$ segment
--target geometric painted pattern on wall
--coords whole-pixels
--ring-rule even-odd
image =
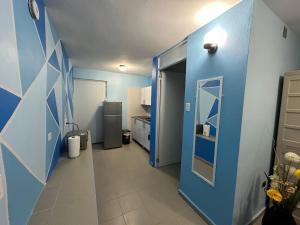
[[[59,125],[58,111],[57,108],[55,93],[54,88],[49,95],[47,101],[49,107],[51,112],[57,123]]]
[[[61,145],[61,135],[59,135],[56,141],[56,142],[52,158],[50,165],[49,172],[48,171],[47,181],[51,175],[51,174],[56,166],[58,162],[60,157]]]
[[[46,148],[46,166],[45,170],[46,174],[46,177],[48,177],[49,170],[51,163],[53,157],[58,136],[59,136],[60,132],[59,128],[51,112],[50,111],[49,107],[46,107],[46,121],[47,119],[46,126],[46,143],[47,141]]]
[[[6,179],[4,171],[4,167],[2,153],[2,146],[0,142],[0,172],[1,176],[0,178],[3,185],[3,190],[4,192],[2,196],[0,196],[0,224],[3,225],[9,225],[9,219],[7,205],[8,205],[6,188],[7,190],[6,183]]]
[[[73,88],[69,89],[69,85],[73,86],[72,76],[68,79],[63,79],[69,74],[72,67],[68,55],[59,39],[54,25],[45,10],[43,0],[36,0],[39,8],[40,16],[39,20],[33,20],[30,16],[28,11],[27,0],[3,0],[0,6],[0,45],[1,49],[0,60],[0,128],[1,137],[0,150],[0,170],[7,187],[4,194],[4,198],[0,199],[0,225],[9,225],[3,222],[8,211],[11,225],[26,225],[45,182],[48,179],[59,159],[60,155],[61,140],[67,130],[63,124],[65,115],[69,115],[69,121],[72,122],[72,113],[69,107]],[[62,73],[62,67],[66,67]],[[5,199],[6,204],[2,204]],[[3,156],[1,161],[1,152]]]
[[[46,103],[45,99],[46,95],[46,64],[37,77],[35,81],[28,90],[26,94],[22,99],[14,115],[2,133],[5,140],[14,151],[22,160],[27,168],[29,168],[36,176],[39,179],[43,182],[45,178],[44,168],[45,150],[46,114]]]
[[[14,112],[21,99],[21,98],[1,88],[0,89],[0,133]]]
[[[46,57],[48,58],[50,57],[52,53],[55,48],[57,42],[54,41],[53,35],[51,29],[50,23],[50,19],[48,15],[47,11],[45,11],[45,24],[46,40]]]
[[[39,13],[39,20],[34,20],[35,23],[38,31],[40,40],[43,48],[44,53],[46,56],[46,39],[45,22],[45,12],[44,10],[40,10]],[[36,0],[36,2],[38,6],[39,9],[42,9],[43,7],[43,0]]]
[[[219,106],[220,86],[220,80],[218,79],[213,79],[215,80],[210,80],[202,84],[201,85],[199,92],[199,97],[202,101],[199,101],[199,105],[200,113],[205,107],[209,110],[204,112],[207,114],[203,115],[202,116],[201,121],[202,119],[201,124],[207,124],[211,125],[210,127],[210,131],[211,135],[215,136],[216,134],[217,120],[219,109],[218,110]]]
[[[2,145],[2,152],[5,171],[6,177],[7,189],[8,203],[9,219],[11,225],[26,225],[29,219],[31,214],[32,206],[36,203],[41,192],[43,188],[43,184],[38,181],[23,165],[11,152],[5,145]]]
[[[69,62],[68,55],[64,46],[62,44],[62,50],[64,61],[63,59],[63,64],[66,71],[70,70],[69,69]]]
[[[45,62],[45,58],[42,47],[35,24],[28,12],[27,0],[13,0],[15,23],[16,35],[18,51],[20,72],[23,96],[27,90],[35,79]]]
[[[22,96],[21,81],[20,82],[19,64],[18,53],[16,41],[14,22],[13,15],[13,11],[11,2],[6,0],[4,1],[1,0],[0,15],[0,46],[1,52],[0,59],[0,84],[5,87],[9,90],[13,91],[16,95]]]
[[[56,51],[53,51],[53,52],[49,60],[49,63],[53,66],[58,70],[60,71],[60,66],[59,65],[57,56]]]
[[[47,95],[49,94],[51,90],[54,86],[57,80],[60,75],[60,72],[55,69],[54,67],[49,64],[47,66]]]

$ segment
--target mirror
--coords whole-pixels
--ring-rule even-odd
[[[192,169],[195,174],[201,177],[209,183],[209,184],[214,185],[215,177],[216,160],[217,156],[218,135],[220,119],[221,102],[222,96],[223,77],[218,77],[204,80],[197,80],[197,95],[196,99],[195,130]]]

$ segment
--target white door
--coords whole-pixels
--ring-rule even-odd
[[[185,78],[185,74],[170,72],[162,72],[160,95],[159,124],[158,149],[158,159],[159,163],[157,165],[158,167],[180,162],[181,160],[182,134],[183,124],[184,102]]]
[[[74,82],[74,122],[79,124],[80,129],[89,130],[91,131],[91,139],[92,143],[97,143],[103,141],[103,102],[106,97],[106,82],[102,81],[75,79]]]

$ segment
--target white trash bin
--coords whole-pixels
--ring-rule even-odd
[[[80,136],[72,136],[68,138],[68,154],[69,158],[75,158],[79,157],[80,153]]]

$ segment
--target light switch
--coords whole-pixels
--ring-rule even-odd
[[[52,140],[52,132],[49,132],[48,135],[48,142]]]
[[[0,175],[0,201],[4,196],[4,190],[2,178],[1,173]]]
[[[189,112],[190,110],[190,103],[188,101],[185,105],[185,111]]]

